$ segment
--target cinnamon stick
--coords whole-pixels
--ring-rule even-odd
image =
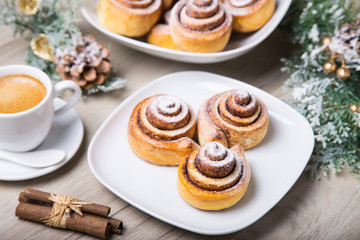
[[[121,235],[122,231],[123,224],[121,220],[116,219],[108,217],[107,217],[110,211],[110,208],[106,206],[95,204],[91,203],[93,204],[87,204],[82,206],[81,210],[85,213],[89,213],[95,215],[106,217],[111,227],[111,232],[117,234]],[[26,203],[35,204],[52,207],[53,202],[50,199],[49,201],[50,193],[48,193],[37,190],[30,188],[25,188],[24,192],[20,193],[18,198],[19,202]]]
[[[111,232],[116,234],[120,235],[122,234],[123,222],[120,220],[108,217],[109,218],[107,218],[110,224],[111,228]]]
[[[75,230],[76,231],[89,234],[100,238],[107,239],[109,236],[111,231],[111,227],[108,219],[101,216],[94,215],[85,213],[81,216],[73,212],[72,212],[66,216],[66,225],[67,229]],[[43,219],[49,217],[51,213],[52,208],[48,206],[28,203],[20,202],[16,209],[15,215],[22,219],[43,223]]]
[[[52,193],[43,192],[35,189],[29,188],[24,188],[24,193],[22,197],[25,198],[35,201],[51,204],[52,204],[52,202],[49,198],[51,194]],[[93,204],[86,204],[82,206],[81,211],[89,213],[106,217],[109,215],[111,208],[106,206],[101,205],[92,203]]]

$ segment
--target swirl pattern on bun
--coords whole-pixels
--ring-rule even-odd
[[[267,107],[263,101],[254,95],[244,90],[238,89],[224,92],[216,95],[205,101],[200,108],[198,115],[198,133],[199,141],[201,145],[214,141],[222,143],[225,147],[231,147],[239,143],[245,150],[256,146],[262,141],[266,134],[268,128],[269,118]]]
[[[178,165],[183,158],[192,151],[197,149],[198,145],[192,140],[196,131],[196,118],[194,113],[190,106],[182,100],[174,96],[166,95],[155,95],[140,102],[134,109],[129,120],[128,135],[130,146],[137,155],[143,159],[152,163],[162,165]]]
[[[169,25],[172,38],[176,45],[183,51],[198,52],[218,52],[223,50],[229,39],[231,32],[232,16],[224,9],[223,5],[216,0],[181,0],[173,8],[171,12],[170,23]]]
[[[206,144],[199,150],[192,153],[180,164],[178,174],[178,190],[183,199],[196,208],[208,210],[218,210],[230,207],[240,200],[245,193],[251,176],[250,167],[246,160],[242,147],[238,144],[231,149],[225,148],[222,144],[215,142],[211,142]]]

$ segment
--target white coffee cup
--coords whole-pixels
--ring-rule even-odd
[[[75,103],[81,98],[81,89],[75,82],[67,80],[59,82],[53,86],[48,76],[42,71],[33,67],[25,65],[9,65],[0,67],[0,78],[9,75],[22,74],[30,76],[39,80],[46,87],[46,94],[42,101],[35,106],[25,111],[14,113],[0,113],[0,149],[11,151],[20,152],[28,151],[34,149],[44,141],[49,132],[55,115],[59,115],[63,114],[72,108]],[[58,93],[65,89],[71,89],[75,92],[72,97],[65,105],[58,109],[54,110],[54,100]]]

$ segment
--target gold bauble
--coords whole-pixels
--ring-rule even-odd
[[[350,110],[354,112],[357,112],[357,106],[354,104],[353,104],[350,106]]]
[[[31,49],[35,55],[43,59],[53,62],[55,58],[54,50],[50,44],[49,45],[48,37],[44,34],[39,34],[39,35],[31,40],[30,45]]]
[[[333,73],[336,69],[336,65],[333,61],[330,61],[326,62],[323,66],[324,72],[327,73]]]
[[[19,10],[27,15],[34,15],[38,12],[41,2],[41,0],[18,0],[18,6]]]
[[[344,80],[350,77],[350,70],[344,66],[340,67],[337,71],[337,75],[340,79]]]
[[[332,40],[332,38],[330,37],[326,37],[322,40],[322,44],[325,45],[331,42]]]

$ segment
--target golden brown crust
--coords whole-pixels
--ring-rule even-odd
[[[179,49],[175,44],[172,38],[170,33],[170,29],[168,25],[162,24],[158,24],[154,26],[148,36],[147,41],[151,44],[158,46],[175,50],[179,50]]]
[[[164,12],[170,9],[171,9],[171,8],[174,4],[176,0],[162,0],[162,8]]]
[[[149,162],[160,165],[167,165],[172,166],[176,165],[190,153],[200,147],[191,139],[194,137],[196,130],[196,122],[195,115],[188,104],[187,106],[189,111],[190,117],[186,125],[173,130],[165,130],[159,129],[152,125],[147,116],[147,110],[150,104],[152,103],[161,96],[167,96],[165,95],[156,95],[145,99],[136,105],[130,117],[128,128],[128,139],[131,149],[141,158]]]
[[[264,26],[269,20],[272,16],[275,10],[276,4],[276,0],[250,0],[243,4],[238,2],[237,0],[224,0],[224,5],[227,10],[232,14],[233,18],[233,30],[239,32],[243,33],[252,32],[257,30]]]
[[[232,114],[231,112],[243,110],[245,111],[249,111],[246,104],[244,106],[238,105],[235,110],[231,110],[231,107],[226,104],[233,95],[238,95],[239,90],[231,90],[216,95],[206,100],[201,106],[198,113],[198,136],[200,145],[215,141],[221,143],[228,148],[238,144],[242,145],[244,149],[249,149],[259,144],[265,136],[268,128],[269,116],[267,108],[264,102],[259,98],[250,94],[251,98],[256,101],[256,107],[251,110],[253,110],[252,115],[248,115],[249,112],[245,113],[248,117],[240,117]],[[243,91],[241,95],[245,95]],[[253,104],[249,102],[248,105]]]
[[[181,162],[178,169],[177,188],[180,195],[184,200],[194,207],[205,210],[219,210],[231,207],[235,204],[242,198],[246,191],[251,177],[251,173],[250,166],[246,160],[243,149],[240,145],[237,145],[230,149],[230,150],[237,160],[236,161],[237,166],[234,167],[240,171],[235,170],[223,178],[218,178],[200,177],[206,180],[202,184],[196,181],[194,182],[189,176],[189,171],[197,171],[197,174],[203,174],[194,166],[194,162],[202,149],[193,152]],[[235,183],[230,183],[230,186],[221,185],[220,190],[208,189],[206,188],[211,187],[211,182],[222,182],[236,171],[239,175],[236,178]],[[225,182],[229,185],[226,179]]]
[[[218,52],[223,50],[227,43],[230,37],[231,31],[232,17],[217,0],[209,0],[205,1],[195,0],[183,0],[176,3],[171,12],[170,23],[170,29],[171,35],[176,45],[183,51],[196,52],[200,52],[204,53],[209,52]]]
[[[111,31],[125,36],[132,37],[137,37],[142,36],[148,33],[158,20],[160,16],[161,12],[161,0],[144,0],[140,1],[128,0],[100,0],[97,7],[97,12],[99,19],[101,25],[105,28]]]

